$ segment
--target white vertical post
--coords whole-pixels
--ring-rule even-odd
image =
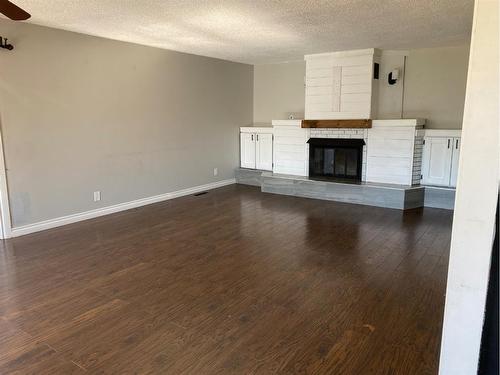
[[[477,372],[491,257],[494,235],[496,204],[498,198],[499,164],[499,0],[476,0],[475,4],[464,113],[462,140],[452,235],[445,310],[440,361],[440,375],[473,375]]]

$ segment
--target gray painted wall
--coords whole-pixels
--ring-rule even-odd
[[[0,21],[0,35],[7,37],[16,45],[12,52],[0,50],[0,114],[7,169],[8,186],[14,227],[234,177],[234,169],[239,163],[238,127],[252,122],[253,100],[253,66],[136,45],[26,24]],[[93,203],[94,190],[101,190],[102,202]],[[213,177],[213,167],[218,167],[219,176]]]
[[[469,45],[453,47],[420,49],[411,50],[407,62],[405,84],[404,107],[404,117],[408,118],[419,117],[428,119],[426,128],[449,129],[461,129],[462,125],[465,97],[469,52]]]
[[[467,73],[469,45],[462,46],[408,50],[404,88],[403,117],[408,118],[422,117],[428,119],[426,128],[457,129],[462,128],[462,121]],[[273,119],[284,119],[289,112],[304,113],[304,87],[305,61],[291,63],[258,65],[254,68],[254,122],[269,122]],[[401,80],[395,85],[389,87],[385,73],[397,68],[403,70],[404,60],[403,54],[391,51],[383,57],[381,63],[382,80],[380,81],[378,119],[401,118],[403,86]]]
[[[275,64],[255,65],[254,69],[254,112],[253,114],[255,123],[269,123],[274,119],[287,119],[290,113],[296,113],[296,118],[303,118],[304,114],[305,96],[304,82],[305,70],[305,61],[294,62]]]

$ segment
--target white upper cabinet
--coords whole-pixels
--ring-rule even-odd
[[[378,91],[378,80],[374,79],[374,64],[380,61],[380,52],[375,49],[358,50],[309,55],[305,55],[306,65],[306,71],[305,84],[306,88],[305,101],[305,119],[370,119],[376,117],[376,106]]]

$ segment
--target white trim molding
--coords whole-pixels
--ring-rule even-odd
[[[206,184],[197,186],[176,191],[136,200],[88,211],[47,220],[27,225],[12,228],[11,237],[17,237],[65,225],[98,217],[139,207],[197,193],[237,183],[234,178]]]

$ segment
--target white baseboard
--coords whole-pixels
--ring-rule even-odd
[[[88,211],[47,220],[27,225],[12,228],[11,237],[16,237],[32,233],[57,227],[73,223],[98,217],[147,205],[180,197],[193,194],[199,192],[217,188],[236,183],[235,178],[216,182],[176,191],[145,198]]]

